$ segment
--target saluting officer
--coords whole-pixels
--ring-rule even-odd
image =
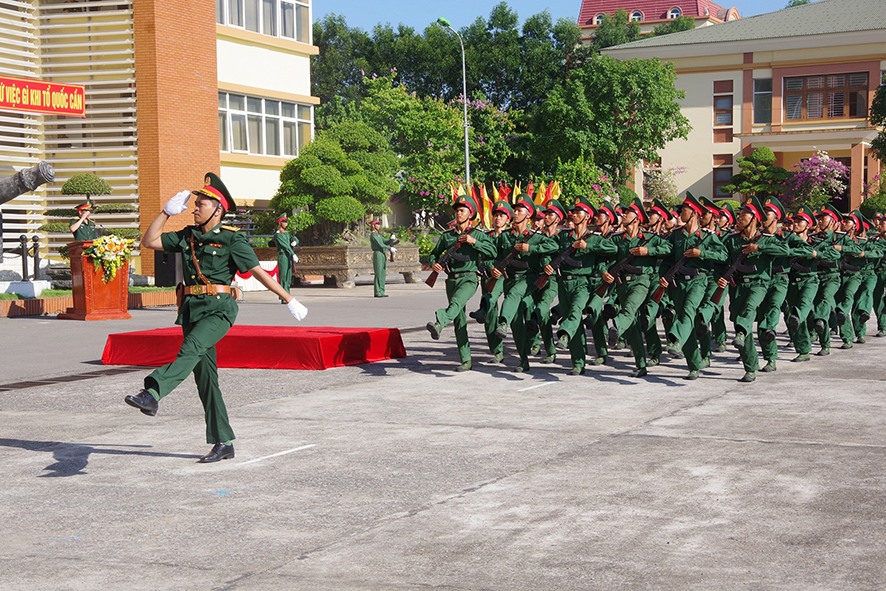
[[[299,321],[306,316],[307,310],[264,271],[245,236],[234,228],[221,225],[225,214],[235,208],[235,202],[219,177],[212,173],[206,173],[204,188],[192,192],[196,197],[193,212],[194,224],[176,232],[162,232],[168,218],[187,211],[191,191],[182,191],[170,199],[148,228],[141,240],[141,247],[148,249],[182,253],[185,267],[184,301],[180,307],[176,323],[182,325],[184,340],[174,362],[152,371],[144,380],[144,388],[138,395],[125,396],[125,402],[149,416],[156,416],[159,400],[169,394],[185,379],[193,373],[205,414],[206,441],[214,446],[199,462],[210,463],[234,457],[233,441],[235,437],[219,387],[215,347],[234,323],[238,310],[231,286],[235,272],[250,273],[268,289],[287,302],[290,313]]]
[[[92,206],[91,202],[87,200],[75,206],[78,214],[78,218],[71,221],[69,228],[73,234],[74,240],[81,241],[93,240],[99,237],[99,230],[95,223],[91,220]]]
[[[496,251],[492,240],[482,231],[473,227],[471,223],[477,214],[477,207],[473,199],[465,195],[460,195],[453,204],[455,216],[455,227],[443,233],[434,248],[429,258],[433,270],[438,273],[446,271],[446,293],[448,300],[448,307],[436,310],[434,322],[427,323],[426,327],[433,339],[437,340],[445,326],[453,322],[460,361],[457,371],[467,371],[472,369],[471,351],[468,336],[465,305],[476,292],[479,282],[477,273],[480,256],[491,258],[495,256]],[[446,251],[450,252],[445,268],[439,262]]]

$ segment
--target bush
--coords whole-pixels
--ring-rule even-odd
[[[860,207],[862,214],[869,218],[873,218],[874,215],[878,213],[886,213],[886,191],[881,191],[881,192],[868,198],[864,201],[862,203]]]
[[[629,205],[638,197],[637,193],[633,190],[626,186],[621,186],[618,190],[618,195],[620,204],[624,206]]]
[[[83,195],[88,199],[93,196],[109,194],[112,192],[111,186],[105,181],[96,175],[91,173],[81,173],[73,176],[62,186],[61,193],[67,195]]]
[[[352,197],[346,196],[338,196],[320,200],[316,205],[316,217],[327,221],[339,223],[343,225],[359,221],[365,216],[365,210],[361,203]]]

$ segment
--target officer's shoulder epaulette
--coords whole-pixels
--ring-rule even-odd
[[[619,237],[625,234],[624,230],[620,230],[620,231],[613,232],[609,234],[609,238],[614,238]]]
[[[221,229],[233,232],[237,232],[240,230],[236,227],[230,226],[225,226],[223,225],[219,227],[221,228]]]

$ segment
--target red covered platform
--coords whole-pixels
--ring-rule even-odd
[[[406,356],[406,351],[398,329],[379,328],[294,327],[234,325],[224,338],[216,345],[218,367],[229,368],[250,368],[316,370],[334,367],[367,363]],[[109,334],[102,357],[102,363],[109,365],[161,366],[173,361],[183,340],[180,326],[143,331]]]

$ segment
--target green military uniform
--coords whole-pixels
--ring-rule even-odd
[[[866,338],[866,324],[870,316],[873,306],[873,295],[877,282],[876,268],[883,256],[883,242],[866,237],[858,239],[863,251],[858,260],[861,282],[855,298],[855,302],[851,314],[851,326],[857,342],[864,343]],[[865,228],[865,233],[871,227],[871,223],[860,212],[856,212]]]
[[[279,230],[273,235],[270,241],[270,246],[276,247],[278,252],[277,257],[278,283],[289,293],[292,282],[293,262],[295,253],[293,248],[299,245],[298,238],[285,231]],[[278,218],[278,223],[286,217]]]
[[[608,292],[602,297],[596,293],[605,291],[601,288],[603,284],[602,275],[610,268],[615,261],[617,250],[610,255],[601,254],[595,258],[595,273],[590,276],[589,281],[590,298],[585,311],[586,316],[585,323],[590,330],[595,349],[594,365],[601,365],[607,362],[609,352],[606,333],[606,319],[602,313]],[[607,216],[610,225],[615,225],[617,218],[615,211],[609,204],[603,204],[597,210],[597,214]],[[608,241],[613,233],[611,229],[605,233],[595,232],[593,236],[599,236]]]
[[[811,350],[810,328],[814,321],[813,314],[815,303],[815,298],[819,288],[819,264],[823,261],[832,265],[839,259],[839,253],[831,248],[816,251],[814,241],[811,237],[805,241],[793,232],[788,238],[788,245],[794,252],[801,252],[804,247],[815,250],[815,257],[810,253],[795,256],[790,263],[788,292],[786,298],[786,321],[794,348],[798,355],[792,361],[808,361]],[[804,219],[810,227],[814,226],[814,213],[808,207],[802,206],[794,219]]]
[[[788,255],[774,258],[771,270],[771,275],[766,295],[760,307],[757,319],[758,323],[758,335],[761,345],[762,356],[768,362],[762,371],[773,371],[776,367],[775,363],[778,356],[778,349],[775,332],[782,314],[782,309],[787,295],[789,284],[789,274],[792,258],[801,254],[793,251],[787,236],[780,233],[773,233],[774,238],[788,242]],[[777,220],[783,219],[786,213],[780,201],[774,197],[769,197],[763,201],[764,210],[768,210],[774,213]],[[806,247],[806,251],[812,250]]]
[[[498,237],[496,247],[498,253],[515,253],[509,261],[505,270],[504,295],[496,332],[501,337],[506,333],[508,325],[512,329],[520,361],[519,370],[525,371],[529,369],[528,356],[531,343],[526,327],[526,323],[535,305],[533,298],[535,289],[535,281],[542,272],[543,267],[549,262],[551,254],[557,251],[557,241],[540,233],[528,229],[521,234],[513,229],[503,233]],[[520,200],[514,207],[523,207],[534,214],[535,206],[527,195],[520,195]],[[528,244],[528,252],[516,252],[515,247],[519,243]]]
[[[583,373],[586,363],[586,335],[582,321],[582,316],[590,300],[592,280],[599,277],[602,257],[606,260],[617,252],[616,246],[612,241],[598,233],[587,232],[582,236],[577,236],[574,230],[562,230],[557,237],[558,248],[562,252],[571,248],[574,243],[580,240],[585,241],[585,248],[576,250],[569,256],[564,258],[558,269],[558,304],[562,317],[557,333],[559,343],[566,346],[570,352],[573,374]],[[594,216],[594,208],[586,198],[580,197],[572,208],[584,210],[590,216]]]
[[[645,375],[646,361],[646,353],[641,332],[638,325],[638,318],[650,293],[653,283],[658,277],[658,257],[670,253],[670,247],[666,241],[657,235],[638,232],[633,238],[625,231],[611,238],[618,250],[616,258],[620,261],[631,259],[615,277],[618,312],[613,316],[608,345],[612,346],[623,335],[633,352],[638,376]],[[641,224],[649,220],[640,200],[636,198],[627,211],[634,211]],[[630,255],[631,250],[640,246],[647,248],[647,255],[641,256]]]
[[[486,233],[497,252],[493,257],[482,257],[478,265],[481,277],[487,278],[482,285],[482,292],[480,305],[477,311],[471,313],[472,317],[483,323],[489,349],[496,361],[501,361],[503,357],[503,339],[494,333],[498,324],[499,308],[499,300],[503,292],[504,280],[500,278],[493,281],[489,275],[491,269],[498,255],[496,246],[497,236],[494,231]]]
[[[228,331],[236,319],[238,306],[231,294],[222,293],[217,295],[192,295],[186,297],[175,322],[182,326],[184,339],[180,351],[173,362],[155,370],[145,378],[145,388],[159,400],[167,395],[193,372],[205,415],[207,444],[231,441],[235,437],[229,423],[226,408],[218,383],[215,345]],[[162,233],[161,238],[164,252],[180,252],[183,256],[185,285],[197,285],[201,284],[194,260],[195,256],[205,278],[213,285],[230,285],[236,272],[244,273],[260,264],[245,235],[220,224],[204,233],[192,226],[176,232]],[[194,241],[192,257],[189,240],[192,236]]]
[[[370,245],[372,252],[372,256],[374,276],[374,297],[385,297],[386,265],[387,257],[392,247],[391,241],[384,239],[378,229],[381,220],[374,220],[371,224],[373,228],[370,234]]]
[[[759,309],[766,295],[771,279],[773,258],[789,255],[790,251],[787,242],[770,235],[766,236],[758,231],[754,237],[746,238],[743,233],[737,232],[729,236],[725,243],[729,255],[732,260],[742,255],[743,248],[750,244],[756,244],[757,250],[748,254],[744,261],[746,271],[736,275],[733,279],[736,283],[735,300],[735,319],[736,337],[733,343],[739,350],[745,373],[741,381],[749,382],[755,379],[758,368],[758,357],[753,330]],[[764,217],[763,205],[757,197],[750,197],[745,202],[743,208],[752,211],[759,223]]]
[[[829,257],[825,257],[819,264],[819,287],[815,300],[813,327],[817,334],[821,349],[818,355],[827,355],[830,351],[830,318],[835,308],[835,297],[841,286],[840,267],[839,259],[841,255],[837,253],[837,261],[831,262]],[[827,230],[816,235],[814,246],[818,252],[822,253],[838,252],[832,246],[841,243],[845,234],[838,233],[833,230]],[[835,220],[840,221],[840,214],[830,206],[824,206],[818,215],[830,217]]]
[[[544,355],[543,362],[548,363],[555,361],[556,353],[551,322],[551,308],[558,295],[558,284],[557,275],[552,275],[541,288],[536,290],[534,296],[535,308],[532,313],[529,325],[530,331],[534,333],[532,348],[533,352],[536,347],[544,347]],[[551,213],[557,216],[560,222],[564,221],[566,209],[559,200],[551,199],[545,206],[544,212],[546,216]],[[557,240],[556,233],[551,239]]]
[[[464,241],[458,246],[461,233],[455,228],[443,233],[429,256],[429,260],[432,265],[439,262],[446,252],[452,249],[444,268],[447,274],[445,286],[448,303],[448,307],[435,310],[435,323],[428,323],[428,329],[434,339],[439,338],[440,331],[452,321],[454,328],[460,361],[463,369],[470,369],[471,351],[468,336],[465,306],[478,289],[478,264],[481,257],[494,258],[496,250],[493,242],[485,232],[475,228],[470,228],[465,233],[477,241],[473,244]],[[454,207],[464,206],[470,210],[472,220],[476,215],[477,207],[469,197],[461,196],[455,202]]]
[[[94,240],[99,237],[99,232],[97,226],[90,218],[81,223],[79,227],[73,232],[73,237],[75,241],[83,241]],[[88,201],[84,201],[77,206],[76,209],[78,213],[84,210],[88,210],[92,208],[92,204]],[[78,217],[70,221],[69,227],[72,226],[82,219]]]
[[[852,320],[852,312],[855,305],[856,294],[861,286],[864,278],[861,272],[862,266],[861,256],[863,252],[863,244],[856,238],[845,233],[838,233],[838,243],[842,247],[840,264],[841,282],[840,288],[835,297],[835,313],[839,334],[843,342],[842,348],[847,349],[851,348],[854,340],[854,332]],[[854,212],[846,217],[852,219],[857,231],[861,230],[861,221]]]
[[[886,336],[886,260],[886,240],[882,234],[879,234],[869,240],[876,243],[882,257],[876,262],[874,271],[876,276],[876,283],[872,294],[873,306],[873,311],[877,321],[877,337]],[[879,224],[883,214],[878,214],[875,221]]]

